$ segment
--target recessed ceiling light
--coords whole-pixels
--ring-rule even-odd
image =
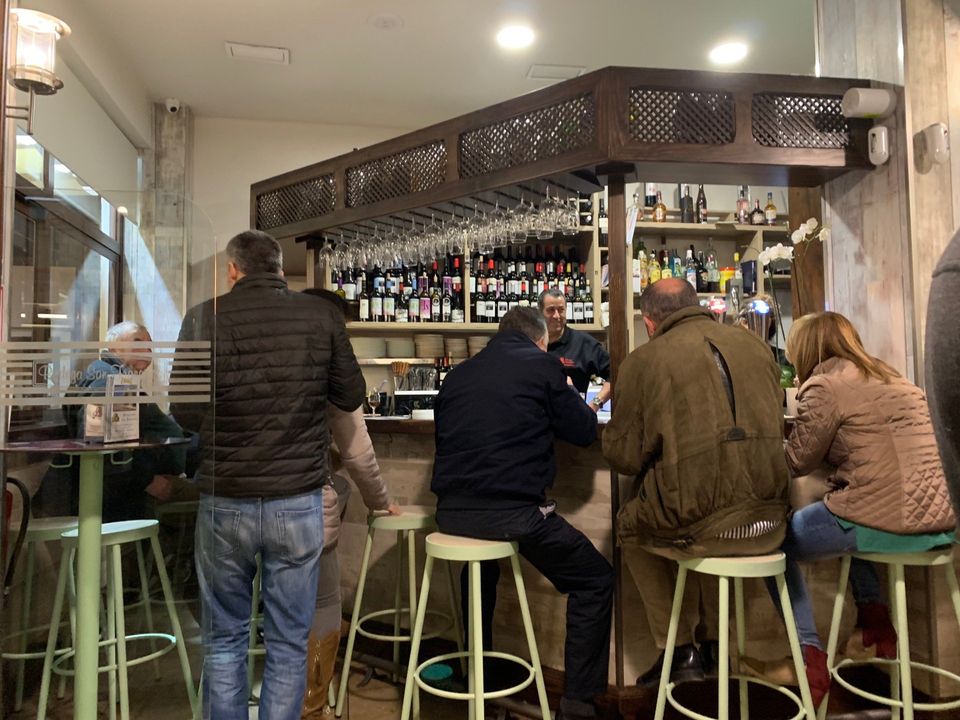
[[[709,58],[712,63],[719,65],[729,65],[740,61],[747,55],[748,49],[746,44],[741,42],[729,42],[716,45],[709,53]]]
[[[520,49],[528,47],[534,42],[535,36],[533,31],[530,27],[523,25],[512,25],[503,27],[497,34],[496,39],[499,45],[506,49]]]

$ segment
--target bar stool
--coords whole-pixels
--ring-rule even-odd
[[[358,633],[366,638],[393,643],[393,664],[396,671],[400,668],[400,642],[412,640],[410,634],[401,634],[401,615],[407,612],[411,634],[414,624],[417,605],[416,594],[416,575],[415,532],[435,530],[436,526],[433,513],[421,507],[401,507],[401,515],[372,516],[368,518],[368,532],[365,544],[338,691],[335,712],[336,717],[341,717],[344,707],[355,640]],[[394,607],[369,613],[360,617],[362,602],[376,530],[396,531],[396,577]],[[436,637],[452,627],[456,628],[458,649],[462,650],[462,625],[457,604],[452,572],[448,566],[448,579],[451,607],[451,616],[433,612],[450,623],[424,638]],[[393,635],[388,635],[372,632],[363,627],[364,623],[374,618],[393,616]],[[402,583],[404,560],[404,543],[407,547],[408,608],[401,607]]]
[[[543,720],[551,718],[534,632],[519,561],[517,542],[483,540],[434,532],[425,539],[426,561],[414,627],[403,701],[401,720],[410,720],[412,704],[414,717],[418,717],[418,694],[420,689],[440,697],[468,700],[468,717],[472,720],[484,720],[484,699],[505,697],[524,689],[535,681]],[[433,657],[419,664],[418,656],[430,587],[434,559],[450,561],[468,562],[469,574],[468,624],[470,649]],[[510,558],[531,662],[511,654],[482,650],[480,571],[480,561]],[[465,657],[469,659],[468,692],[455,692],[432,687],[421,678],[421,673],[433,663]],[[492,692],[484,692],[483,657],[496,657],[517,663],[528,671],[528,676],[517,685]]]
[[[17,661],[15,689],[14,711],[21,711],[24,691],[25,665],[27,660],[44,658],[45,651],[26,651],[28,636],[39,630],[48,629],[50,625],[44,624],[33,627],[28,627],[32,607],[36,544],[58,541],[63,532],[77,527],[78,520],[76,516],[54,517],[30,518],[24,539],[25,558],[23,591],[21,598],[21,608],[19,629],[3,637],[3,646],[7,647],[7,642],[14,639],[18,640],[16,652],[0,652],[0,659],[4,660]],[[69,575],[69,590],[72,599],[75,595],[75,579],[71,567]],[[72,640],[75,626],[75,615],[72,610],[73,605],[71,602],[70,623]],[[57,694],[58,698],[62,698],[65,690],[65,678],[62,678]],[[61,615],[57,614],[52,620],[59,630]],[[64,654],[67,649],[60,649],[57,654]],[[10,531],[16,534],[17,528]]]
[[[806,677],[805,668],[784,575],[785,567],[785,555],[779,552],[763,556],[693,558],[678,561],[679,567],[657,700],[655,720],[663,720],[667,701],[683,715],[701,720],[705,717],[682,706],[673,696],[674,683],[669,682],[687,572],[697,572],[717,576],[719,580],[719,609],[718,720],[726,720],[729,716],[728,698],[729,690],[729,580],[734,579],[735,612],[737,635],[737,674],[731,677],[739,681],[740,720],[749,720],[748,683],[752,682],[774,689],[794,701],[800,711],[792,720],[806,716],[807,720],[815,720],[815,712]],[[759,679],[739,674],[740,659],[744,656],[745,632],[743,578],[775,578],[800,691],[800,697],[790,690]]]
[[[960,624],[960,590],[953,563],[953,549],[948,547],[925,552],[909,553],[857,553],[842,557],[840,577],[833,610],[828,646],[828,666],[835,681],[852,693],[891,708],[891,717],[896,720],[902,708],[904,720],[913,720],[915,711],[943,711],[960,707],[960,699],[937,703],[913,703],[912,668],[918,668],[960,682],[960,676],[939,667],[911,661],[908,628],[908,618],[904,567],[943,567],[950,592],[951,600],[957,619]],[[852,557],[888,566],[889,599],[898,637],[898,659],[876,658],[856,661],[848,658],[835,664],[840,625]],[[858,688],[840,675],[840,668],[863,664],[890,665],[890,697],[880,696]]]
[[[120,713],[122,720],[129,720],[129,708],[127,668],[153,660],[176,647],[187,691],[194,717],[198,717],[199,707],[181,628],[174,604],[170,584],[162,558],[158,537],[158,524],[156,520],[134,520],[103,524],[101,534],[101,547],[108,550],[109,559],[107,577],[107,636],[98,643],[108,651],[107,664],[99,667],[97,672],[109,672],[108,684],[111,720],[116,717],[117,686],[119,686]],[[173,634],[151,632],[126,635],[123,599],[123,580],[121,562],[121,545],[149,540],[160,581]],[[61,668],[63,661],[74,656],[74,649],[70,648],[55,659],[57,634],[55,625],[52,621],[46,648],[37,717],[45,719],[51,674],[73,675],[75,671]],[[70,553],[70,562],[60,564],[52,618],[59,618],[62,608],[68,567],[72,565],[78,542],[78,529],[72,529],[61,534],[64,549]],[[166,647],[128,661],[126,644],[134,640],[166,641]],[[142,561],[139,557],[141,574],[145,571]]]

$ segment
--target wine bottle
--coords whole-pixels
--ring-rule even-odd
[[[709,222],[708,217],[707,202],[703,184],[699,184],[698,189],[698,193],[696,201],[696,209],[695,216],[696,222],[701,224]]]
[[[690,189],[689,185],[683,185],[683,194],[680,199],[680,203],[681,223],[694,223],[694,204],[693,199],[690,195]]]
[[[766,220],[764,212],[761,208],[759,198],[755,202],[755,206],[750,215],[750,225],[764,225]]]
[[[590,286],[589,280],[587,280],[584,292],[584,322],[587,324],[594,324],[594,301]]]
[[[409,322],[409,302],[405,293],[402,281],[399,285],[398,291],[395,302],[395,308],[394,312],[395,316],[395,322],[400,323],[405,323]]]
[[[644,183],[644,206],[652,208],[656,205],[657,199],[657,185],[654,183]]]
[[[375,285],[373,294],[370,299],[370,312],[373,322],[384,322],[384,293],[382,285],[378,287]]]
[[[359,320],[363,322],[371,321],[371,302],[365,286],[360,289],[361,291],[359,297]]]

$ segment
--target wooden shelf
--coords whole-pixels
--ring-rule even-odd
[[[426,334],[440,332],[458,332],[491,333],[497,332],[499,323],[380,323],[352,321],[346,324],[348,331],[391,332],[413,334]],[[607,330],[598,323],[589,324],[579,323],[568,323],[569,327],[587,332],[599,332]]]
[[[760,225],[742,225],[731,222],[696,223],[637,221],[637,235],[643,236],[656,235],[676,235],[699,236],[708,235],[720,238],[737,238],[754,235],[760,233],[765,236],[776,237],[786,237],[788,233],[787,225],[776,225],[772,226]]]
[[[765,275],[764,278],[765,281],[779,282],[792,282],[792,275],[775,274],[773,275]]]
[[[357,358],[358,364],[362,366],[389,366],[394,363],[401,362],[413,365],[434,365],[434,359],[420,358]]]

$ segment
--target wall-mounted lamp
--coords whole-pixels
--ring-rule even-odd
[[[7,106],[7,116],[27,120],[27,133],[32,135],[32,123],[35,95],[53,95],[63,87],[63,82],[55,75],[56,43],[60,38],[68,36],[71,32],[68,25],[54,16],[28,9],[16,8],[11,10],[11,37],[15,46],[12,55],[15,59],[8,71],[8,81],[18,89],[29,94],[29,104],[25,106]]]

